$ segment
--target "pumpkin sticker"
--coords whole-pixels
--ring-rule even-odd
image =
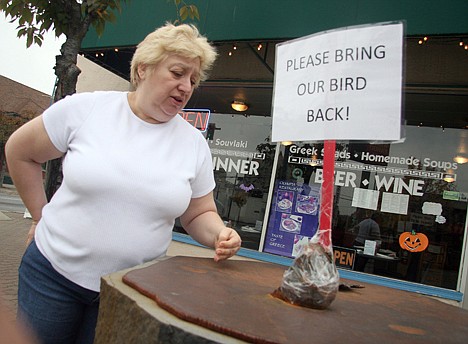
[[[428,238],[425,234],[421,233],[416,233],[414,230],[410,232],[405,232],[400,235],[399,240],[400,247],[405,250],[412,252],[421,252],[425,250],[428,246],[429,242]]]

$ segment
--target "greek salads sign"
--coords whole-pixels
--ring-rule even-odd
[[[278,44],[276,48],[276,57],[272,121],[272,141],[353,140],[385,140],[392,141],[401,139],[403,66],[404,27],[402,22],[391,22],[372,25],[351,27],[325,32]]]

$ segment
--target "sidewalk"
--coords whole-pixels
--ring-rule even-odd
[[[16,313],[17,301],[17,271],[23,254],[26,247],[25,243],[32,219],[25,219],[23,214],[19,213],[0,211],[0,294],[3,299],[6,306],[10,308],[12,312]]]
[[[32,219],[25,219],[23,213],[4,211],[0,210],[0,296],[3,300],[5,305],[15,314],[17,306],[17,271],[23,254],[26,247],[25,243]],[[18,193],[13,185],[4,184],[0,189],[0,194],[15,195]]]
[[[18,194],[15,187],[13,185],[9,184],[3,184],[2,188],[1,186],[0,189],[0,193],[3,193],[12,195],[16,195]]]

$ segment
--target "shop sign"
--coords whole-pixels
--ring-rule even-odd
[[[203,132],[207,130],[211,111],[207,109],[183,109],[179,114],[179,115],[196,128]]]
[[[353,269],[355,259],[356,255],[356,250],[354,249],[346,248],[337,246],[333,246],[333,252],[335,265],[339,268],[341,268],[351,270]]]
[[[449,200],[453,200],[456,201],[460,200],[460,192],[456,191],[443,190],[443,199]]]
[[[355,140],[398,140],[402,138],[401,124],[402,102],[404,27],[402,21],[363,26],[356,26],[323,32],[278,44],[276,48],[276,56],[272,121],[272,141]]]

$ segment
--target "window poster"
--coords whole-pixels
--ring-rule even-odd
[[[264,251],[270,253],[276,254],[288,257],[295,257],[299,252],[300,247],[308,242],[318,229],[318,223],[320,200],[319,194],[320,189],[295,181],[277,180],[275,185],[271,208],[271,212],[264,244]]]

